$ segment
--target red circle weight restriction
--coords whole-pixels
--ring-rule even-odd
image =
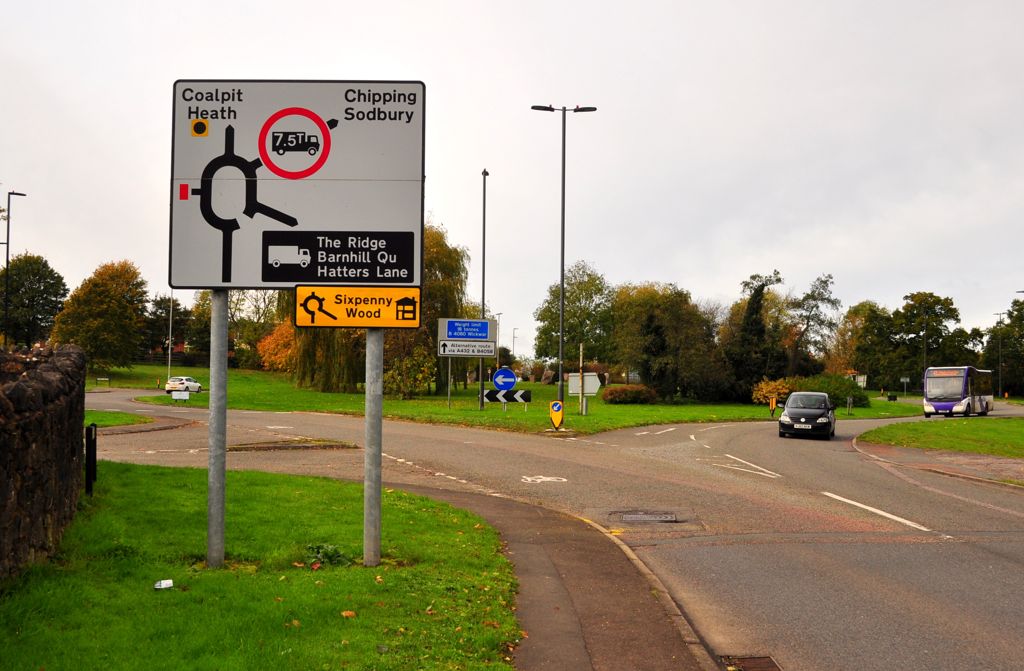
[[[275,174],[281,177],[289,179],[302,179],[315,173],[323,166],[327,159],[331,148],[331,141],[330,130],[325,122],[315,113],[308,109],[297,107],[292,107],[280,110],[272,115],[264,124],[260,132],[258,140],[260,157],[264,165]],[[302,116],[313,122],[321,132],[322,146],[319,157],[310,167],[299,171],[290,171],[274,164],[266,147],[266,140],[272,126],[282,118],[293,115]]]

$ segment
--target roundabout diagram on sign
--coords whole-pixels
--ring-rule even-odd
[[[337,118],[325,122],[320,116],[308,109],[300,107],[289,107],[278,111],[269,117],[260,130],[258,141],[259,154],[264,166],[277,176],[288,179],[302,179],[313,175],[323,167],[330,153],[331,145],[330,131],[338,126]],[[288,169],[274,162],[271,152],[279,157],[292,153],[298,153],[316,158],[308,167],[296,170]],[[320,135],[290,128],[287,123],[279,124],[282,120],[288,120],[292,117],[300,117],[312,122],[319,131]],[[268,137],[270,141],[268,148]]]

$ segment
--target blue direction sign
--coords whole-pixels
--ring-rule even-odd
[[[464,340],[482,340],[486,341],[494,339],[490,336],[489,320],[459,320],[447,319],[447,339]]]
[[[492,382],[495,389],[501,391],[505,391],[513,389],[517,383],[518,379],[514,372],[507,367],[501,367],[495,371],[492,377]]]

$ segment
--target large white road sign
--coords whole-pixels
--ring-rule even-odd
[[[420,286],[422,262],[425,85],[421,82],[369,81],[241,81],[181,80],[174,83],[170,247],[170,285],[175,288],[278,288],[306,284],[317,285]]]

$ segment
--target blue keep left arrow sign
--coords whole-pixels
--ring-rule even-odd
[[[512,370],[506,367],[501,367],[492,375],[492,382],[495,388],[500,391],[504,391],[513,389],[519,379]]]

